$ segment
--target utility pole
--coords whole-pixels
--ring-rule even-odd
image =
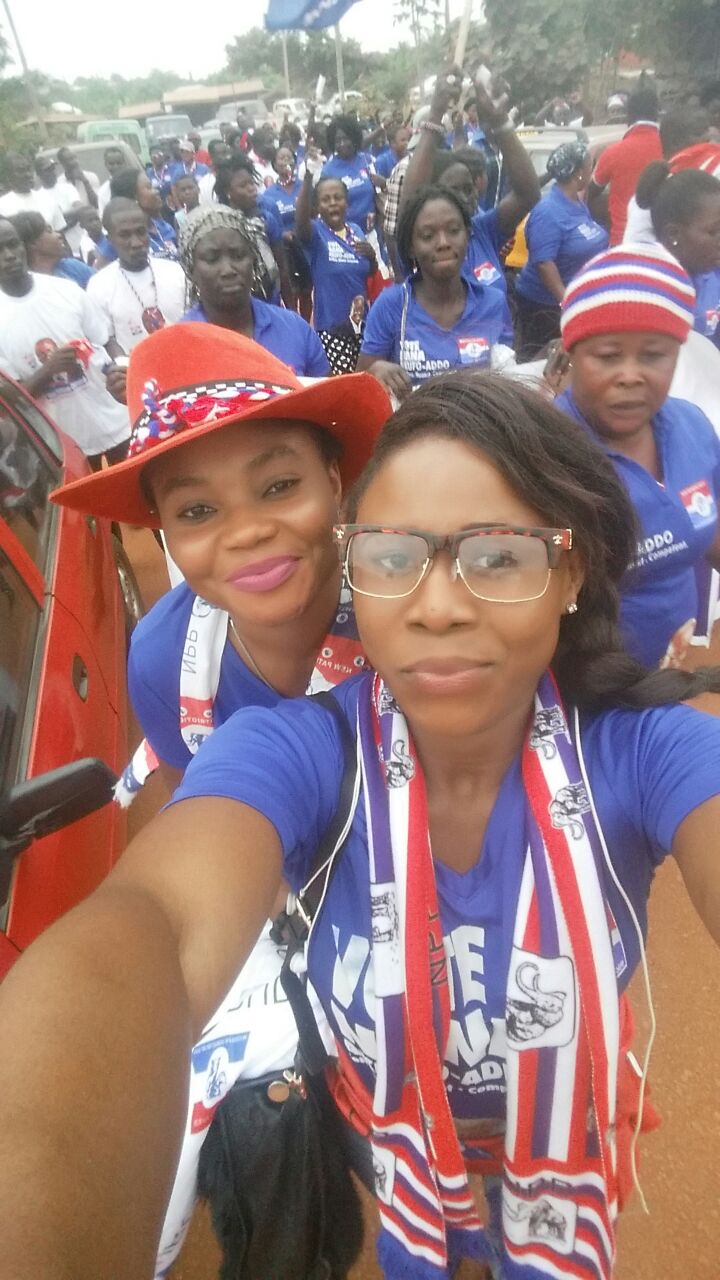
[[[42,109],[36,90],[31,78],[29,69],[9,5],[9,0],[2,0],[9,28],[16,46],[29,99],[37,119],[41,141],[48,142],[47,128],[44,121]]]
[[[345,111],[345,93],[344,72],[340,28],[339,23],[334,26],[335,40],[336,62],[338,89],[342,110]]]
[[[285,84],[286,97],[290,99],[291,95],[287,40],[287,33],[284,29],[281,34],[283,55],[283,60]]]

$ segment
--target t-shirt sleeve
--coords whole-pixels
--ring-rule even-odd
[[[82,318],[84,334],[90,342],[97,346],[103,346],[108,342],[112,332],[112,327],[104,310],[99,306],[92,293],[85,291],[82,295]],[[89,282],[88,288],[91,288],[92,282]]]
[[[638,807],[638,823],[650,845],[654,861],[658,863],[671,852],[677,828],[693,810],[720,793],[720,719],[686,706],[677,705],[655,709],[644,713],[620,712],[611,717],[610,733],[604,747],[614,759],[615,793],[620,800],[625,794],[628,804]]]
[[[396,287],[388,290],[383,290],[370,308],[362,341],[361,353],[387,360],[396,359],[402,310],[401,290]]]
[[[265,202],[260,205],[260,211],[264,220],[269,241],[272,247],[282,240],[283,229],[281,220],[275,205],[270,202]]]
[[[167,646],[157,644],[156,630],[148,630],[149,616],[139,624],[133,635],[128,661],[128,690],[131,703],[144,735],[161,761],[183,770],[191,758],[191,754],[183,742],[179,730],[179,665],[168,653]]]
[[[592,180],[597,187],[604,188],[611,180],[613,175],[612,171],[613,165],[614,147],[608,147],[600,156],[592,174]]]
[[[227,798],[246,804],[265,816],[275,828],[282,846],[285,876],[294,889],[302,887],[313,864],[316,850],[337,809],[342,778],[343,756],[338,731],[331,713],[307,699],[297,699],[272,709],[248,708],[240,710],[214,732],[191,762],[171,803],[199,797]]]
[[[562,240],[562,230],[551,208],[546,207],[547,201],[541,201],[531,213],[526,226],[526,235],[530,262],[534,264],[539,262],[552,261],[556,259]]]
[[[482,211],[474,216],[472,220],[472,228],[476,230],[492,244],[498,253],[508,237],[502,233],[500,228],[497,209],[496,208],[486,211]]]

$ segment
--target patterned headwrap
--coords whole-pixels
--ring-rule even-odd
[[[578,170],[583,164],[588,154],[588,147],[580,141],[574,141],[561,144],[549,156],[546,167],[548,175],[556,181],[563,182],[568,181]]]
[[[179,255],[181,264],[188,278],[192,274],[197,246],[207,233],[220,229],[230,229],[238,231],[246,241],[255,254],[255,245],[248,232],[243,214],[223,204],[212,204],[198,207],[190,212],[179,232]]]

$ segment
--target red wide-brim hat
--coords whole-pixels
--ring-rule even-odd
[[[130,356],[126,396],[132,428],[128,459],[54,491],[51,500],[72,509],[134,525],[159,527],[159,520],[141,483],[142,472],[154,458],[233,424],[271,419],[309,423],[323,428],[343,446],[338,466],[345,489],[355,481],[370,458],[380,430],[392,412],[389,396],[377,379],[366,373],[329,377],[305,387],[291,369],[257,343],[230,330],[203,323],[187,323],[168,326],[143,339]]]

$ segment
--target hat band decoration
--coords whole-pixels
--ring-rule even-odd
[[[259,381],[217,381],[174,390],[161,396],[157,380],[151,378],[145,382],[141,396],[143,410],[132,428],[128,457],[135,457],[187,429],[201,427],[234,415],[239,415],[250,406],[291,393],[295,388]]]

